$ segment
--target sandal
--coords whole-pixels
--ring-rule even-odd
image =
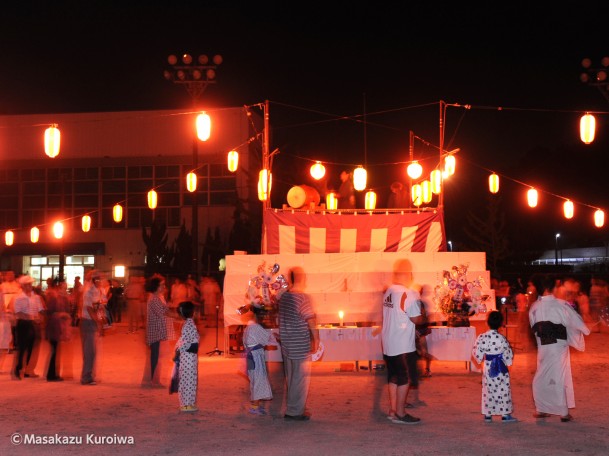
[[[573,417],[569,414],[565,416],[561,416],[560,420],[562,421],[560,422],[568,422],[573,420]]]
[[[535,419],[536,418],[546,418],[551,416],[550,414],[542,412],[537,412],[533,415]]]
[[[517,418],[513,417],[511,414],[507,414],[507,415],[502,416],[502,422],[513,423],[511,422],[516,422],[518,421]]]

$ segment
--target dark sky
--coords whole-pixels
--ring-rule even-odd
[[[409,130],[433,145],[415,142],[415,158],[433,157],[438,142],[439,100],[473,107],[469,109],[447,108],[445,149],[459,148],[460,177],[447,187],[447,231],[457,233],[458,215],[485,204],[480,194],[485,191],[488,169],[522,182],[544,187],[551,193],[609,209],[606,185],[607,124],[600,115],[596,143],[585,148],[578,143],[578,120],[583,110],[609,112],[609,101],[595,88],[578,81],[584,56],[596,62],[609,53],[606,22],[609,11],[607,2],[568,3],[563,9],[524,3],[489,3],[484,6],[432,4],[428,6],[379,6],[380,2],[284,2],[273,5],[263,2],[207,2],[26,1],[3,7],[0,35],[0,114],[21,114],[191,108],[186,91],[162,78],[168,54],[221,54],[225,61],[218,69],[217,84],[208,88],[201,103],[206,107],[239,106],[271,100],[272,147],[281,149],[274,164],[285,172],[280,178],[288,186],[304,183],[310,159],[326,160],[337,184],[340,169],[366,163],[372,186],[383,196],[390,182],[401,178],[408,155]],[[561,209],[546,207],[547,214],[514,213],[511,217],[545,227],[539,237],[553,249],[555,230],[565,229],[579,239],[591,239],[596,243],[609,240],[607,229],[590,232],[582,227],[592,225],[589,213],[567,226],[555,214]],[[525,187],[515,186],[514,193],[503,196],[508,206],[518,209]],[[561,201],[548,194],[547,200],[557,207]]]

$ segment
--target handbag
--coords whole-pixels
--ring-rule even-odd
[[[169,386],[169,394],[178,393],[179,391],[179,386],[180,378],[179,371],[180,357],[180,353],[177,349],[174,358],[174,367],[173,365],[171,380]]]

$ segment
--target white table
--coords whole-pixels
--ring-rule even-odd
[[[318,327],[320,340],[326,347],[321,361],[354,361],[359,369],[359,361],[368,361],[370,369],[372,361],[383,360],[383,354],[380,334],[374,335],[379,326],[367,327],[345,326],[347,327]],[[471,368],[471,353],[476,337],[476,327],[456,327],[430,326],[431,332],[427,337],[428,352],[437,360],[450,361],[464,361],[467,367]],[[276,342],[272,348],[266,352],[268,361],[282,361],[281,351]],[[270,330],[276,333],[278,329]]]
[[[379,360],[383,360],[383,356],[380,332],[377,336],[372,333],[378,330],[378,326],[374,327],[367,327],[346,326],[329,328],[323,327],[318,327],[320,342],[324,344],[325,349],[321,361],[354,361],[358,369],[360,361],[364,360],[369,362],[369,368],[371,368],[372,361]],[[272,344],[275,346],[267,346],[267,351],[266,353],[268,361],[282,361],[281,350],[277,344]],[[278,329],[270,329],[274,333],[278,332]]]
[[[430,326],[431,332],[426,338],[428,351],[435,359],[445,361],[464,361],[467,367],[471,369],[471,363],[472,349],[476,339],[476,327],[457,327],[435,326]]]

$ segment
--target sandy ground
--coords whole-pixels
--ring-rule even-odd
[[[308,422],[287,422],[283,420],[284,393],[281,363],[271,363],[269,367],[275,398],[268,404],[269,416],[251,416],[245,409],[249,396],[248,383],[241,373],[243,359],[205,355],[215,347],[215,329],[202,329],[198,402],[201,411],[191,414],[178,413],[178,397],[163,389],[143,389],[140,385],[146,354],[142,333],[127,335],[125,326],[118,326],[101,339],[98,386],[81,386],[78,380],[81,362],[78,334],[72,344],[73,378],[59,383],[46,383],[44,377],[14,381],[6,374],[0,375],[0,455],[51,454],[124,454],[147,455],[183,454],[228,455],[412,455],[449,454],[488,455],[527,454],[559,455],[564,454],[609,455],[609,398],[607,394],[609,375],[609,331],[588,336],[586,353],[571,352],[577,406],[572,412],[574,422],[563,423],[556,417],[536,421],[530,386],[535,369],[536,350],[519,349],[511,371],[517,423],[483,423],[480,411],[480,374],[466,370],[464,363],[433,361],[433,376],[421,382],[420,397],[426,404],[410,411],[423,419],[419,425],[396,425],[385,418],[388,407],[385,373],[380,371],[340,372],[340,363],[314,363],[309,403],[312,419]],[[23,439],[33,437],[83,439],[82,444],[59,444],[23,443]],[[37,373],[44,372],[48,348],[42,343]],[[87,436],[111,436],[111,443],[87,442]],[[167,355],[162,381],[168,384],[171,366]],[[117,438],[132,439],[134,443],[119,444]],[[10,356],[5,360],[4,371],[12,360]]]

